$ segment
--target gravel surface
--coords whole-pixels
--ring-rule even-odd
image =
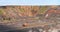
[[[10,20],[0,20],[0,31],[2,32],[6,32],[4,31],[9,32],[35,32],[33,31],[38,32],[42,31],[40,30],[44,31],[48,31],[48,30],[53,28],[54,30],[54,28],[59,29],[60,29],[60,16],[56,15],[58,16],[53,17],[55,16],[50,16],[46,19],[45,17],[44,19],[42,15],[40,19],[39,16],[36,20],[35,17],[33,17],[34,19],[27,17],[28,18],[24,17],[26,18],[23,17],[22,19],[22,17],[18,19],[16,17],[15,19],[13,18]],[[24,27],[22,25],[27,22],[28,24],[28,26]]]

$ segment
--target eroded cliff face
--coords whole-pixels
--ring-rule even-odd
[[[5,6],[7,7],[0,8],[0,10],[2,10],[6,12],[4,13],[3,11],[3,14],[7,14],[6,15],[14,17],[21,16],[25,17],[28,16],[30,17],[35,16],[37,15],[39,10],[40,10],[40,7],[38,6]]]
[[[45,11],[48,11],[48,9],[52,10],[52,9],[56,8],[58,6],[1,6],[0,9],[0,14],[11,17],[28,17],[26,16],[31,17],[32,17],[36,16],[40,14],[49,13]],[[53,8],[51,9],[49,8]],[[60,13],[60,12],[59,11],[59,13]]]

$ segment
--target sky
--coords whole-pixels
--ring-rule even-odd
[[[60,0],[0,0],[0,6],[9,5],[60,5]]]

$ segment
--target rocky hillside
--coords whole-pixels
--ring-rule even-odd
[[[37,15],[40,8],[39,6],[9,6],[5,7],[1,8],[3,7],[0,8],[1,14],[3,12],[1,11],[2,9],[4,14],[11,16],[18,16],[16,15],[23,16],[36,16],[36,13]],[[4,13],[4,12],[5,12],[6,13]]]

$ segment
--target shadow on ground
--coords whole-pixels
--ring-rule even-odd
[[[35,27],[33,28],[27,28],[18,30],[9,26],[4,25],[0,25],[0,32],[42,32],[38,30],[40,29]]]
[[[21,32],[21,30],[16,30],[16,29],[9,26],[4,25],[0,25],[0,32]]]

